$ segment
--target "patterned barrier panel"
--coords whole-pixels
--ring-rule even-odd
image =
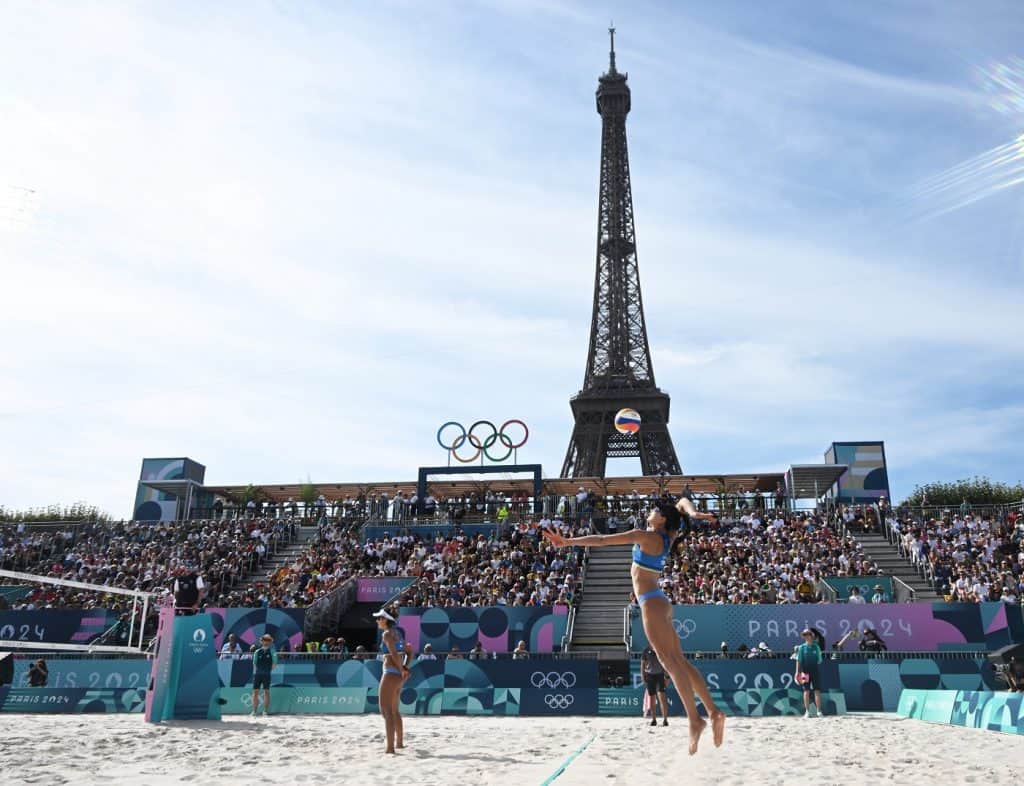
[[[0,688],[0,712],[11,713],[142,713],[145,699],[145,689],[133,689],[39,688],[14,688],[6,686]]]
[[[677,605],[673,607],[673,623],[685,651],[717,651],[724,641],[734,652],[741,643],[752,647],[763,640],[774,651],[788,651],[800,641],[800,631],[809,626],[820,630],[831,645],[852,628],[867,625],[877,630],[891,651],[988,651],[1013,643],[1024,643],[1024,611],[1020,605],[991,602],[978,604],[934,603],[857,605],[841,604],[743,605]],[[647,640],[638,613],[632,620],[633,649],[640,652],[647,647]]]
[[[403,711],[410,714],[551,715],[596,715],[598,710],[598,665],[596,660],[578,661],[502,661],[457,659],[445,661],[422,661],[414,665],[400,696]],[[335,664],[334,682],[293,684],[289,676],[276,669],[272,682],[271,712],[354,713],[378,711],[378,688],[381,672],[381,662],[350,660]],[[222,697],[228,700],[223,713],[250,712],[251,691],[240,687],[222,689]]]
[[[79,610],[45,609],[28,611],[0,611],[0,639],[33,642],[87,644],[114,625],[119,617],[115,612],[105,610]]]
[[[209,608],[204,611],[212,616],[216,645],[219,650],[229,633],[235,633],[245,650],[257,643],[261,635],[268,633],[274,637],[273,645],[278,651],[285,652],[298,651],[302,646],[305,609],[245,608]]]
[[[901,690],[911,688],[969,690],[983,690],[996,688],[994,668],[984,657],[950,659],[886,657],[880,657],[854,661],[834,661],[827,658],[821,667],[822,680],[827,689],[837,689],[843,693],[847,710],[852,711],[896,711]],[[709,658],[693,660],[694,664],[704,676],[710,690],[723,692],[794,687],[794,665],[791,660],[774,658],[734,659]],[[632,689],[641,690],[643,685],[638,660],[631,663]]]
[[[903,691],[899,702],[898,711],[901,715],[926,721],[1024,735],[1024,694],[1003,692],[949,691],[908,689]]]
[[[711,691],[712,699],[730,716],[755,717],[776,716],[799,716],[804,714],[803,693],[800,689],[768,688],[751,688],[746,690]],[[644,687],[631,688],[600,688],[598,700],[598,715],[641,717],[644,703]],[[844,715],[847,709],[843,692],[836,690],[827,690],[822,692],[823,715]],[[666,694],[670,716],[684,716],[684,708],[674,688],[669,688]]]
[[[472,608],[401,608],[399,626],[415,652],[420,652],[425,644],[430,643],[436,651],[449,651],[454,645],[467,652],[479,641],[487,652],[507,652],[515,648],[520,640],[524,641],[531,652],[552,652],[559,648],[567,627],[568,606],[542,607],[517,607],[493,606]]]
[[[54,658],[47,659],[48,673],[48,688],[81,688],[98,689],[145,688],[149,678],[151,663],[147,658],[122,659]],[[28,670],[35,656],[15,659],[13,685],[19,687],[28,687]]]
[[[982,656],[965,659],[904,658],[892,656],[853,661],[825,661],[821,672],[826,685],[843,691],[847,708],[852,711],[896,711],[900,692],[907,689],[985,691],[997,688],[993,667]],[[533,672],[563,674],[562,664],[581,662],[556,660],[496,661],[453,660],[415,662],[409,684],[433,689],[445,686],[442,676],[448,668],[450,687],[521,689],[530,708],[536,705],[532,691],[541,689],[530,684]],[[377,690],[381,667],[379,661],[321,659],[296,662],[285,658],[274,672],[273,685],[300,688],[361,688]],[[793,688],[793,662],[786,659],[729,659],[709,658],[692,661],[705,677],[711,691]],[[148,680],[150,661],[143,659],[106,660],[108,659],[49,660],[50,687],[82,687],[97,688],[144,687]],[[221,686],[239,688],[251,684],[252,662],[247,658],[239,660],[219,660],[217,665]],[[15,661],[15,686],[27,685],[28,660]],[[634,660],[631,691],[641,697],[642,684],[638,663]],[[586,678],[571,689],[590,687],[591,672],[586,672]],[[541,701],[552,690],[539,694]]]

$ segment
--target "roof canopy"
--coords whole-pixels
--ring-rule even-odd
[[[628,495],[634,490],[643,495],[663,492],[679,496],[687,487],[695,494],[735,493],[741,491],[774,492],[783,479],[783,473],[762,473],[756,474],[673,476],[643,476],[612,478],[547,479],[542,482],[545,494],[562,495],[575,494],[580,487],[605,495]],[[533,478],[506,479],[496,476],[487,479],[428,481],[428,490],[436,496],[461,496],[488,490],[499,492],[533,494]],[[392,498],[397,494],[414,494],[417,485],[415,479],[403,482],[313,483],[317,496],[322,495],[330,501],[385,492]],[[300,499],[304,484],[268,484],[259,486],[266,500],[280,502]],[[240,496],[246,487],[241,485],[206,486],[205,491],[224,497]]]
[[[832,464],[815,464],[811,465],[792,465],[786,473],[787,491],[790,497],[797,499],[817,499],[826,494],[839,479],[848,469],[848,465]]]

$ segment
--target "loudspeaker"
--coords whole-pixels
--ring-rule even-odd
[[[1011,658],[1015,656],[1024,661],[1024,643],[1008,645],[992,652],[988,653],[987,659],[994,663],[1009,663]]]
[[[14,658],[12,653],[0,653],[0,686],[12,684],[14,677]]]

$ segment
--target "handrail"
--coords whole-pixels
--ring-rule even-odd
[[[896,602],[916,602],[916,591],[902,580],[895,576],[891,576],[894,586],[894,593]]]
[[[576,607],[571,605],[569,612],[566,631],[561,640],[561,651],[566,653],[570,651],[574,628],[576,612]]]
[[[823,586],[822,595],[827,596],[828,600],[827,602],[834,603],[839,602],[838,597],[838,591],[828,583],[828,579],[823,578],[821,582]]]

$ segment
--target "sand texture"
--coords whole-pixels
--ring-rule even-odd
[[[668,728],[652,728],[639,718],[581,718],[407,717],[406,750],[396,757],[383,755],[383,723],[378,716],[284,716],[252,719],[230,716],[223,722],[180,722],[152,727],[138,715],[6,715],[0,716],[0,781],[4,784],[102,784],[109,786],[148,784],[388,784],[466,786],[488,784],[539,785],[588,739],[593,741],[554,782],[557,786],[671,783],[688,784],[916,784],[1020,784],[1024,758],[1024,737],[935,725],[884,714],[859,714],[836,718],[730,718],[725,747],[715,750],[708,732],[696,757],[686,755],[686,719],[673,719]]]

